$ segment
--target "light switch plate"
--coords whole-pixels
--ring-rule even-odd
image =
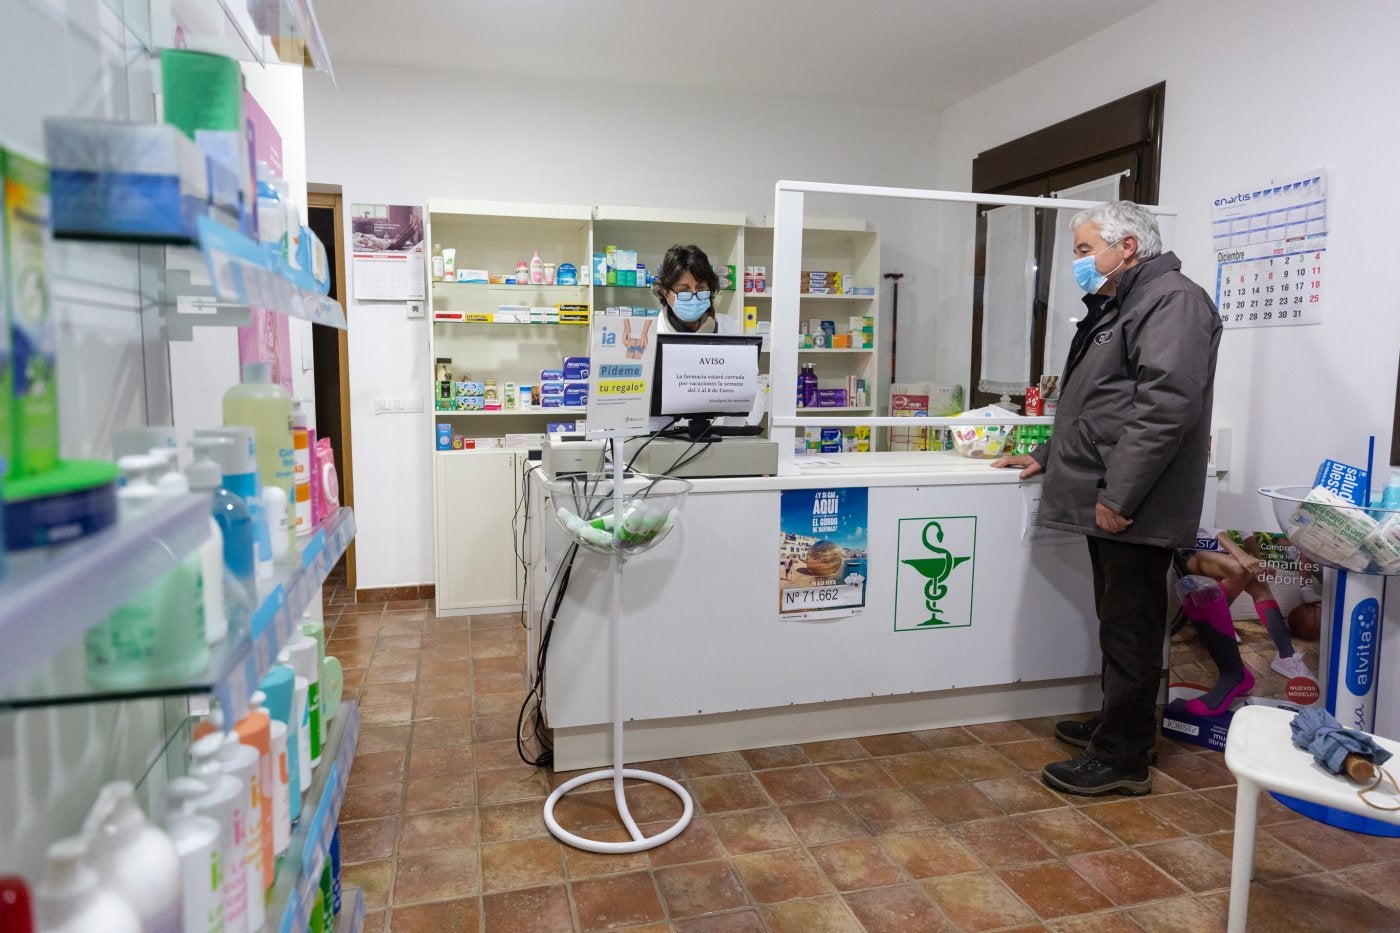
[[[406,305],[406,317],[409,319],[420,319],[425,317],[424,303],[421,301],[409,301]]]

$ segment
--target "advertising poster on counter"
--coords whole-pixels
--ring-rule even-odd
[[[1273,531],[1200,530],[1195,549],[1179,553],[1176,572],[1209,577],[1223,583],[1226,597],[1233,597],[1230,609],[1236,638],[1220,640],[1178,611],[1171,621],[1168,703],[1163,712],[1162,731],[1165,736],[1222,751],[1233,712],[1245,704],[1263,704],[1295,710],[1322,704],[1318,676],[1321,609],[1320,567],[1304,559],[1284,535]],[[1221,690],[1220,705],[1209,706],[1210,691],[1221,677],[1221,664],[1244,671],[1244,687],[1232,696]],[[1248,580],[1246,590],[1240,591],[1240,580]]]
[[[779,557],[780,595],[780,618],[787,620],[822,620],[858,615],[864,610],[867,578],[868,490],[864,488],[788,489],[781,491]]]
[[[587,424],[589,436],[613,434],[638,435],[648,433],[652,374],[656,350],[654,338],[657,331],[657,309],[635,309],[606,308],[595,313],[592,318]]]
[[[899,519],[898,530],[894,628],[895,632],[936,630],[971,626],[972,620],[977,528],[977,516],[939,516]]]

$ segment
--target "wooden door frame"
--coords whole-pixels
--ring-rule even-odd
[[[339,477],[341,505],[354,508],[353,463],[353,445],[351,441],[351,418],[349,374],[348,330],[337,330],[340,401],[340,427],[343,449],[341,453],[344,475]],[[335,270],[336,292],[345,311],[348,326],[349,315],[345,249],[343,196],[340,192],[307,191],[307,208],[329,209],[332,213],[335,242]],[[347,591],[353,595],[357,590],[356,547],[353,537],[346,550]]]

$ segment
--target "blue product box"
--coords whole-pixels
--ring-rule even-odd
[[[575,423],[571,421],[563,422],[547,422],[547,433],[552,434],[573,432],[575,429]]]
[[[565,378],[563,369],[545,369],[540,371],[540,381],[542,385],[546,385],[552,382],[562,382]]]
[[[1328,459],[1319,466],[1313,486],[1324,488],[1350,503],[1358,505],[1365,504],[1365,497],[1368,491],[1369,478],[1366,470]]]
[[[452,449],[452,440],[453,432],[452,425],[440,423],[436,425],[437,436],[436,447],[439,450],[448,450]]]
[[[567,383],[564,388],[564,404],[569,407],[585,407],[588,402],[588,383]]]
[[[46,149],[51,171],[50,182],[52,222],[55,236],[118,238],[159,242],[192,242],[198,239],[197,220],[208,212],[210,172],[208,157],[187,137],[172,125],[124,123],[94,120],[49,120],[46,124]]]
[[[484,396],[485,392],[485,387],[483,382],[477,381],[458,381],[454,383],[454,394],[459,397],[470,396]]]
[[[564,359],[563,378],[567,381],[583,381],[588,379],[590,374],[590,357],[568,357]]]
[[[546,409],[551,408],[560,408],[564,407],[564,398],[562,394],[560,395],[542,396],[541,401],[541,407]]]
[[[562,381],[549,381],[541,383],[540,392],[542,397],[558,396],[562,397],[565,391],[565,383]]]
[[[603,285],[607,284],[607,278],[606,255],[603,253],[593,253],[592,258],[593,280],[593,285]]]

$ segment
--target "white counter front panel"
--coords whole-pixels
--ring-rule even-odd
[[[779,489],[734,490],[739,481],[714,481],[716,492],[699,482],[684,507],[679,527],[660,546],[627,562],[623,620],[623,700],[626,719],[684,717],[893,695],[1098,675],[1099,665],[1087,552],[1081,538],[1058,544],[1023,545],[1024,489],[1013,481],[900,486],[861,483],[858,476],[832,477],[831,487],[869,485],[868,583],[865,610],[859,615],[823,621],[792,621],[779,618]],[[547,710],[551,726],[564,728],[609,722],[611,576],[608,558],[580,551],[549,651]],[[946,591],[936,603],[940,624],[919,625],[933,617],[925,602],[926,570],[940,577],[947,566],[922,541],[930,520],[944,530],[944,556],[968,557],[945,575]],[[551,519],[545,528],[550,576],[564,547],[563,534]]]

